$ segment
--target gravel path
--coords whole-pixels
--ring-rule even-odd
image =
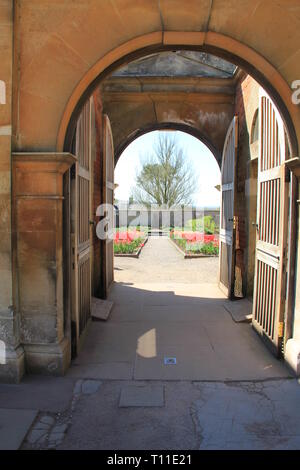
[[[140,282],[155,283],[159,282],[198,283],[216,283],[217,281],[219,258],[215,257],[184,259],[183,255],[179,252],[170,240],[166,237],[149,237],[148,241],[140,254],[139,258],[127,258],[115,257],[114,261],[115,269],[115,281],[120,282]]]

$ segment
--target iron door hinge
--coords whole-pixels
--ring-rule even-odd
[[[278,336],[279,338],[283,338],[284,334],[284,322],[279,322],[278,325]]]

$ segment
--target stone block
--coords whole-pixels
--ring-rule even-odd
[[[127,386],[122,389],[120,398],[119,407],[160,407],[164,406],[164,390],[163,386],[159,385],[135,386]]]
[[[0,269],[0,280],[1,278],[0,285],[0,311],[8,314],[12,304],[12,273],[10,269]]]
[[[13,347],[17,347],[20,342],[19,331],[19,327],[20,317],[18,314],[14,314],[11,309],[8,316],[0,314],[0,340],[4,341],[6,345]],[[0,355],[1,353],[1,345],[0,347]],[[1,364],[1,358],[0,361]]]
[[[21,333],[22,343],[26,344],[39,343],[51,343],[55,342],[58,336],[57,325],[57,316],[52,314],[47,314],[42,311],[38,311],[32,315],[22,315],[21,324]]]
[[[9,347],[2,341],[0,341],[0,382],[5,383],[19,383],[23,376],[25,371],[24,360],[24,351],[22,346],[17,347],[16,349]]]
[[[290,368],[291,368],[296,375],[296,376],[300,376],[300,340],[293,339],[289,339],[286,344],[285,353],[285,360]]]
[[[70,364],[71,360],[71,352],[69,340],[66,338],[59,343],[45,344],[38,344],[24,345],[25,355],[25,365],[27,373],[59,376],[64,375]]]

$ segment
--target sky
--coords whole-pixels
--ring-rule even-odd
[[[219,167],[212,153],[204,144],[194,137],[184,132],[176,131],[175,133],[179,144],[183,149],[187,159],[194,168],[198,183],[196,191],[193,197],[193,203],[198,207],[220,207],[220,192],[213,187],[220,184],[220,172]],[[151,152],[154,141],[157,137],[159,131],[154,131],[146,134],[133,141],[124,151],[121,155],[115,169],[115,182],[119,185],[115,192],[115,197],[117,200],[128,201],[131,194],[131,190],[135,185],[135,179],[137,174],[142,168],[142,162],[144,157]]]

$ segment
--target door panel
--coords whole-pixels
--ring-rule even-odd
[[[103,203],[108,205],[106,212],[106,217],[111,230],[110,235],[112,235],[112,232],[114,220],[114,213],[113,209],[114,199],[114,152],[112,132],[108,116],[104,115],[103,118]],[[109,289],[114,279],[114,254],[113,237],[109,235],[107,231],[107,237],[102,242],[103,264],[102,270],[103,274],[103,296],[106,297]]]
[[[90,318],[91,302],[91,234],[89,221],[90,219],[91,197],[90,191],[91,177],[91,99],[84,106],[77,122],[76,130],[75,153],[77,157],[77,161],[73,170],[72,181],[72,264],[73,271],[72,288],[72,313],[73,321],[76,326],[76,340],[77,350],[82,335]]]
[[[234,219],[235,176],[235,171],[237,154],[238,138],[238,118],[235,116],[229,127],[226,137],[223,150],[221,174],[221,203],[220,226],[220,255],[219,286],[228,298],[232,297],[234,288],[234,240],[235,236]]]
[[[256,243],[256,253],[255,276],[253,306],[253,327],[259,332],[275,354],[279,356],[283,337],[283,324],[285,293],[285,264],[288,190],[285,175],[285,165],[286,153],[284,126],[281,118],[275,106],[269,96],[261,89],[260,96],[259,118],[260,132],[258,172],[257,234]]]

